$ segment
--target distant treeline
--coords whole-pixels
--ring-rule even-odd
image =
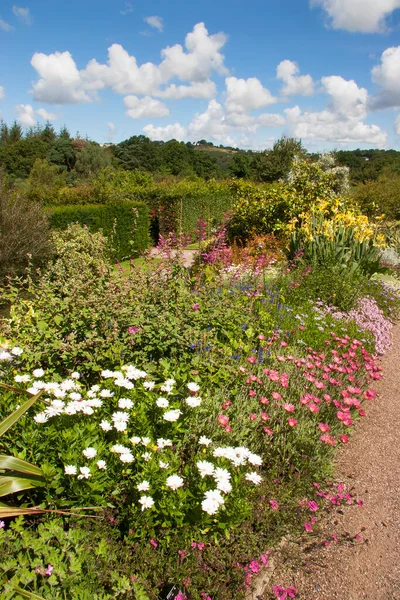
[[[91,179],[96,172],[110,166],[127,170],[145,171],[161,177],[171,175],[185,178],[198,177],[207,180],[231,177],[262,182],[274,182],[286,177],[294,157],[316,159],[318,155],[309,154],[300,141],[290,138],[283,138],[277,141],[272,148],[261,152],[246,151],[228,146],[217,146],[203,139],[195,143],[172,140],[167,142],[153,141],[143,135],[133,136],[118,144],[100,145],[77,134],[73,137],[65,126],[57,132],[51,124],[39,125],[24,131],[16,121],[10,125],[0,122],[0,167],[11,185],[28,179],[36,160],[46,161],[55,168],[58,174],[64,174],[66,185],[79,185]],[[372,150],[336,151],[336,157],[338,165],[349,166],[351,182],[357,184],[375,181],[383,176],[400,175],[400,152],[393,150]]]

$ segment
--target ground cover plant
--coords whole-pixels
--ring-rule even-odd
[[[3,302],[1,368],[4,390],[0,399],[0,413],[4,418],[20,406],[23,398],[36,398],[35,404],[0,437],[0,450],[41,470],[35,486],[4,497],[0,515],[18,509],[27,512],[23,519],[0,518],[0,576],[7,598],[131,598],[157,600],[170,592],[180,599],[241,600],[269,563],[269,554],[284,536],[312,535],[328,506],[361,502],[349,490],[331,483],[335,447],[351,442],[351,433],[375,396],[373,385],[381,376],[377,355],[390,348],[392,324],[399,312],[400,298],[381,281],[370,280],[377,267],[377,228],[337,194],[342,187],[331,167],[298,165],[289,184],[297,189],[295,201],[284,205],[279,228],[270,227],[268,218],[254,231],[253,197],[243,239],[249,238],[245,247],[239,239],[229,244],[229,220],[209,235],[204,220],[196,224],[200,255],[190,271],[181,262],[184,238],[162,236],[156,263],[148,256],[128,269],[112,265],[107,238],[76,224],[53,236],[54,256],[40,271],[30,265],[23,276],[6,279],[1,290]],[[312,189],[321,195],[320,222],[313,231]],[[246,219],[241,185],[233,220]],[[272,597],[295,597],[296,591],[278,586],[270,591]],[[358,246],[367,241],[365,253]],[[344,231],[335,239],[338,226]]]

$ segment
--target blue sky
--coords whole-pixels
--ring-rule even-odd
[[[400,0],[204,0],[194,3],[181,0],[80,0],[29,0],[21,5],[3,0],[0,9],[0,113],[6,122],[16,119],[25,127],[50,118],[56,128],[66,124],[73,134],[77,131],[99,142],[121,140],[142,132],[154,139],[210,140],[215,143],[258,149],[267,148],[283,134],[300,138],[309,150],[328,150],[336,148],[400,148]]]

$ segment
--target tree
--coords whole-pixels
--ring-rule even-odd
[[[306,156],[306,151],[303,147],[301,141],[291,138],[283,137],[274,144],[272,150],[267,150],[255,156],[252,162],[252,167],[256,181],[271,182],[287,178],[295,157],[303,160]]]
[[[9,129],[6,123],[2,120],[1,119],[0,126],[0,145],[4,146],[5,145],[9,142]]]
[[[239,179],[250,179],[252,174],[251,167],[252,158],[249,155],[242,152],[234,155],[231,162],[228,166],[228,170],[230,175]]]
[[[107,150],[102,148],[97,144],[93,142],[88,142],[82,150],[77,154],[75,166],[75,170],[78,175],[84,178],[90,178],[94,173],[111,165],[111,155]]]
[[[74,150],[70,138],[62,137],[57,140],[52,147],[49,153],[48,157],[50,162],[57,164],[60,168],[65,170],[70,171],[74,168],[76,160],[76,155]]]
[[[31,200],[42,203],[50,203],[60,188],[66,184],[66,171],[60,173],[57,165],[51,164],[46,160],[40,159],[36,159],[26,182],[27,186],[26,197]]]
[[[4,146],[0,146],[0,163],[8,174],[15,178],[19,178],[24,179],[28,177],[31,170],[36,159],[45,159],[49,151],[49,144],[37,138],[31,138],[21,139],[12,143],[11,142]]]
[[[21,126],[15,121],[14,121],[9,130],[9,142],[12,143],[16,142],[22,139],[23,135]]]

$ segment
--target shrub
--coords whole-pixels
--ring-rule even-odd
[[[48,209],[49,222],[54,229],[64,229],[70,224],[75,222],[87,226],[90,231],[95,232],[100,230],[109,238],[112,251],[112,257],[117,260],[122,260],[136,255],[149,246],[149,217],[148,210],[145,204],[137,202],[126,202],[117,204],[99,205],[65,206]]]
[[[7,275],[20,274],[31,260],[36,265],[44,263],[51,255],[52,250],[50,240],[50,233],[47,219],[40,204],[30,201],[21,194],[12,194],[0,189],[0,279]]]

